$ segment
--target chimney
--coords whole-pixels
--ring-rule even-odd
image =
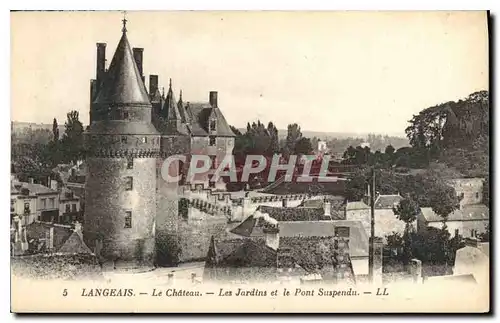
[[[97,92],[98,92],[101,81],[102,82],[105,71],[106,65],[106,43],[97,43],[97,47],[96,68],[96,72],[97,88]]]
[[[50,180],[50,187],[52,190],[56,190],[57,192],[58,188],[58,184],[57,180]]]
[[[141,77],[143,80],[144,82],[143,69],[143,53],[144,49],[142,48],[133,48],[133,53],[134,59],[138,68],[139,73]]]
[[[49,249],[53,249],[54,247],[54,227],[50,227],[49,232],[49,238],[47,244],[47,248]]]
[[[279,228],[276,224],[276,226],[268,226],[263,229],[263,234],[264,232],[266,246],[267,246],[274,250],[278,250],[280,238],[279,237]]]
[[[209,96],[209,102],[211,106],[215,108],[218,107],[218,96],[217,91],[210,91]]]
[[[152,95],[158,90],[158,75],[150,75],[149,78],[149,94]]]
[[[78,233],[82,233],[82,224],[80,222],[76,221],[74,224],[74,228],[73,231]]]
[[[323,204],[324,208],[324,217],[332,219],[331,218],[331,202],[329,200],[325,199]]]

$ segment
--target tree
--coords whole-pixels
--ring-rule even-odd
[[[302,135],[300,127],[298,124],[294,123],[295,124],[289,124],[287,128],[287,135],[285,143],[284,151],[284,155],[287,156],[293,152],[296,144],[302,137]]]
[[[297,155],[308,155],[312,154],[313,150],[313,149],[310,138],[302,137],[296,143],[294,149],[294,153]]]
[[[78,111],[72,111],[67,114],[67,120],[65,124],[65,132],[61,141],[62,150],[63,154],[63,160],[67,162],[76,162],[84,157],[83,125],[79,120],[79,115]]]
[[[54,118],[53,121],[52,134],[53,132],[53,141],[59,141],[59,131],[58,124],[56,118]]]
[[[413,243],[412,239],[414,232],[412,224],[415,220],[420,211],[418,205],[411,197],[407,196],[406,198],[402,199],[398,205],[393,208],[394,215],[397,215],[398,219],[405,222],[405,230],[403,236],[403,255],[404,253],[406,263],[413,258]]]
[[[280,149],[278,133],[278,131],[275,125],[271,122],[269,122],[267,128],[267,133],[269,134],[270,140],[269,146],[267,154],[269,156],[271,156],[279,153]]]

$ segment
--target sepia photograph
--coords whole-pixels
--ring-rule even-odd
[[[22,313],[490,313],[490,187],[490,16],[488,11],[10,11],[10,242],[11,312]]]

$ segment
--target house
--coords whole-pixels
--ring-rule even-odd
[[[378,194],[375,200],[374,206],[375,220],[375,236],[383,238],[393,233],[403,233],[405,229],[405,223],[397,218],[393,211],[393,208],[398,205],[402,198],[399,194],[390,194],[388,195]],[[360,201],[347,202],[345,220],[360,221],[368,236],[371,234],[371,210],[369,204],[369,196]]]
[[[52,188],[49,188],[40,184],[36,184],[32,181],[28,183],[24,182],[19,182],[13,181],[11,184],[11,215],[15,214],[21,217],[23,225],[29,224],[36,220],[48,221],[49,222],[57,220],[59,215],[59,193],[57,189],[57,182],[53,181],[51,183]]]
[[[459,234],[463,237],[467,237],[476,238],[486,231],[489,223],[489,209],[486,205],[478,204],[476,205],[466,205],[461,208],[454,211],[447,217],[446,224],[448,230],[451,235]],[[417,227],[419,231],[422,230],[429,226],[441,229],[443,225],[443,218],[438,215],[430,208],[421,208],[421,212],[417,217]]]
[[[36,221],[26,226],[14,225],[16,231],[12,242],[14,250],[20,249],[16,246],[27,242],[27,246],[23,246],[23,254],[56,253],[61,254],[91,254],[92,252],[84,242],[81,228],[81,224],[77,222],[72,225],[63,225],[59,224]],[[20,254],[18,250],[16,255]]]
[[[76,221],[82,221],[81,216],[81,210],[80,197],[75,194],[71,189],[65,187],[61,189],[59,196],[59,214],[58,223],[63,223],[70,224]]]
[[[463,206],[478,204],[482,203],[483,198],[483,194],[484,178],[459,178],[457,179],[453,179],[448,181],[449,185],[455,189],[457,196],[461,197],[460,203],[460,207],[465,207]]]
[[[11,224],[16,216],[20,217],[23,225],[31,223],[37,218],[37,212],[36,205],[37,197],[35,193],[22,185],[24,184],[17,182],[11,182],[11,199],[10,204]]]
[[[232,273],[234,277],[241,273],[241,269],[226,270],[226,268],[239,268],[236,263],[225,262],[233,252],[251,246],[267,257],[278,260],[270,265],[255,271],[276,272],[298,278],[311,274],[320,274],[323,280],[336,280],[340,277],[354,279],[368,274],[368,238],[364,229],[359,221],[333,220],[322,213],[317,212],[312,208],[281,208],[282,214],[278,208],[263,207],[230,231],[225,239],[213,239],[207,257],[207,270],[208,276],[213,278],[222,273]],[[339,243],[344,244],[344,263],[339,268],[334,255],[338,253],[334,247]],[[268,222],[277,224],[273,230],[269,229]],[[264,244],[275,251],[276,255],[267,249],[262,249]],[[269,210],[271,214],[260,212]],[[261,263],[267,263],[260,258]]]

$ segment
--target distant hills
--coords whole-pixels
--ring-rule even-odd
[[[336,132],[326,132],[314,131],[302,130],[302,134],[306,137],[312,138],[315,137],[322,140],[327,140],[337,138],[337,139],[354,138],[361,138],[366,139],[369,134],[374,134],[379,135],[376,133],[358,133]],[[11,131],[15,133],[21,133],[29,129],[33,131],[38,130],[47,130],[52,131],[52,124],[28,122],[12,121],[12,127]],[[277,131],[280,138],[285,138],[287,134],[287,129],[281,129]],[[61,138],[64,133],[65,129],[64,124],[59,124],[58,127]],[[404,135],[396,135],[390,134],[391,137],[399,137],[403,139],[406,139]],[[238,128],[242,133],[246,132],[246,128]],[[379,134],[384,136],[386,134]]]
[[[385,136],[387,135],[391,137],[400,138],[406,141],[406,136],[403,134],[394,134],[372,133],[368,132],[364,133],[346,132],[325,132],[317,131],[301,130],[303,136],[310,138],[316,137],[319,139],[327,141],[331,139],[361,138],[364,139],[368,138],[369,135],[380,135]],[[278,135],[280,139],[286,138],[287,134],[287,129],[278,129]],[[246,133],[246,128],[238,128],[242,133]]]

